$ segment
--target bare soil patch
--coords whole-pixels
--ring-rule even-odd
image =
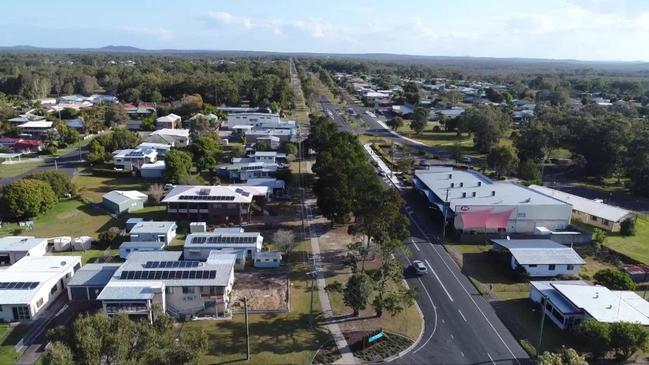
[[[287,272],[249,271],[251,272],[235,272],[235,282],[232,294],[232,307],[235,312],[243,311],[243,298],[248,297],[248,308],[249,312],[279,312],[288,310],[289,294],[289,281]]]

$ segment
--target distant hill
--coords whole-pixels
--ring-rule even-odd
[[[58,48],[36,47],[28,45],[0,47],[0,52],[11,53],[84,53],[105,54],[170,55],[180,55],[200,57],[284,57],[349,59],[361,61],[371,61],[385,63],[408,64],[418,64],[442,67],[448,66],[458,68],[468,67],[488,71],[516,69],[520,70],[535,70],[542,69],[548,72],[555,72],[560,70],[587,71],[598,70],[616,72],[627,72],[640,73],[645,76],[649,75],[649,62],[633,61],[590,61],[566,59],[505,58],[458,56],[435,56],[380,53],[322,53],[300,52],[281,52],[234,50],[211,50],[145,49],[124,45],[109,45],[98,48]]]

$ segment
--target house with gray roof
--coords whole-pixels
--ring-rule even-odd
[[[42,256],[46,254],[48,241],[46,238],[38,238],[31,236],[8,236],[0,238],[0,266],[5,265],[11,265],[15,263],[20,259],[26,256]]]
[[[544,239],[496,239],[491,241],[493,245],[493,251],[507,253],[509,256],[508,260],[512,269],[523,268],[530,277],[555,277],[560,275],[571,276],[578,276],[581,268],[586,262],[571,248],[550,240]]]
[[[97,297],[121,265],[121,263],[90,263],[81,267],[67,284],[67,293],[69,301],[92,301],[97,300]]]
[[[234,269],[235,259],[234,255],[220,255],[204,262],[180,259],[182,252],[174,251],[162,251],[158,252],[133,252],[113,275],[105,287],[97,297],[102,303],[103,310],[109,315],[125,312],[131,316],[153,319],[153,306],[157,305],[176,318],[206,317],[223,317],[229,315],[229,297],[234,281]]]
[[[222,251],[236,254],[236,263],[239,265],[244,265],[247,259],[251,259],[257,252],[261,251],[263,244],[263,236],[258,232],[245,232],[243,228],[227,228],[223,229],[216,229],[212,232],[206,232],[192,233],[186,236],[184,247],[184,258],[194,260],[207,260],[212,251]]]
[[[175,222],[171,221],[142,221],[137,223],[130,229],[129,233],[131,241],[137,241],[162,242],[166,246],[173,240],[176,235],[177,226]]]

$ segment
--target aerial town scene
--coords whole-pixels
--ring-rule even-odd
[[[0,365],[174,365],[441,364],[526,365],[649,364],[649,2],[639,0],[457,1],[424,0],[388,1],[134,1],[91,2],[26,0],[1,5],[5,20],[0,22]]]

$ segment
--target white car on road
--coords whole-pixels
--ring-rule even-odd
[[[419,260],[415,260],[412,262],[412,266],[415,271],[418,275],[423,275],[427,273],[428,271],[428,269],[424,263],[425,262],[423,262]]]

